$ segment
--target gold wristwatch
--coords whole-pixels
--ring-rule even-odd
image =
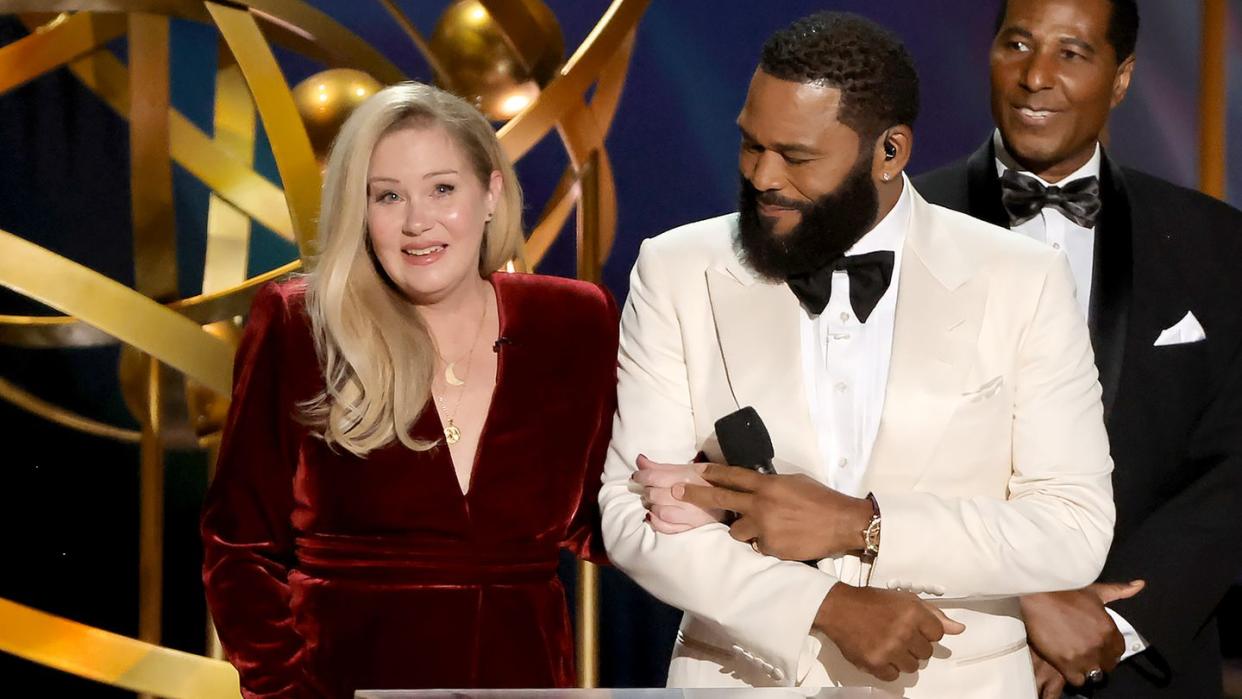
[[[872,517],[867,526],[861,532],[864,540],[863,559],[869,561],[873,560],[878,556],[881,534],[881,514],[877,501],[872,493],[868,493],[866,497],[872,507]]]

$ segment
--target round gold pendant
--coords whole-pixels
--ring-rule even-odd
[[[454,445],[461,439],[461,430],[450,420],[444,428],[444,433],[446,441],[449,445]]]

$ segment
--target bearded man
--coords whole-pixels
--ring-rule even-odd
[[[643,243],[622,317],[617,416],[600,497],[605,541],[613,562],[655,596],[685,612],[669,672],[670,686],[875,686],[905,697],[1035,697],[1035,685],[1018,598],[1032,592],[1077,588],[1094,580],[1106,558],[1114,523],[1108,444],[1087,325],[1075,302],[1073,277],[1063,253],[922,200],[903,173],[913,147],[919,81],[908,52],[891,33],[853,14],[821,13],[795,22],[768,39],[739,117],[741,194],[738,213],[689,224]],[[714,421],[745,406],[756,409],[772,438],[774,475],[724,465]],[[712,463],[689,464],[698,453]]]

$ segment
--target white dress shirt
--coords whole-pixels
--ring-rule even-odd
[[[903,174],[903,190],[895,206],[845,254],[855,255],[884,250],[895,252],[892,282],[864,324],[859,321],[850,303],[849,276],[845,271],[833,272],[830,299],[822,314],[814,316],[804,310],[800,317],[803,375],[812,422],[816,427],[821,460],[819,480],[838,491],[856,497],[865,496],[862,486],[883,411],[892,346],[902,249],[910,219],[910,184]]]
[[[1089,229],[1078,225],[1054,208],[1044,208],[1039,215],[1011,229],[1062,251],[1067,255],[1076,285],[1076,298],[1085,318],[1088,314],[1094,258],[1094,228]],[[1147,649],[1148,643],[1129,622],[1112,610],[1105,608],[1126,641],[1122,660]],[[1052,184],[1021,167],[1005,149],[999,130],[996,130],[993,139],[998,177],[1010,168],[1035,179],[1046,187]],[[1079,179],[1099,176],[1102,159],[1100,146],[1097,142],[1093,156],[1080,168],[1056,184],[1062,186]]]

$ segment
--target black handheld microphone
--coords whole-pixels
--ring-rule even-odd
[[[715,426],[717,439],[726,462],[730,465],[744,467],[762,474],[776,474],[772,462],[774,448],[764,422],[753,407],[747,406],[717,420]],[[800,561],[812,567],[817,567],[817,560]]]
[[[773,444],[763,421],[753,407],[746,406],[717,420],[715,424],[715,432],[725,461],[730,465],[748,468],[762,474],[772,474],[776,473],[772,463],[774,452]]]

